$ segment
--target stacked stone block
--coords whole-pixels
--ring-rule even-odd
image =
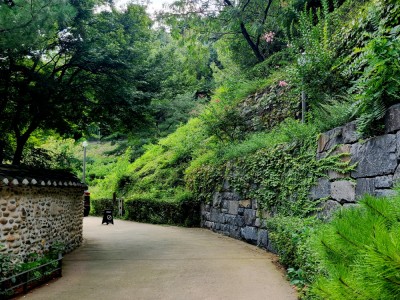
[[[318,149],[317,158],[323,158],[330,154],[345,153],[349,155],[342,158],[356,165],[355,169],[348,174],[341,174],[331,171],[328,173],[326,178],[320,178],[317,185],[313,187],[310,193],[310,197],[316,200],[323,199],[323,210],[321,215],[329,217],[330,212],[342,206],[350,206],[355,204],[363,195],[368,194],[376,196],[390,196],[394,194],[393,188],[394,184],[400,177],[400,170],[399,166],[400,158],[400,105],[395,105],[388,109],[385,119],[385,134],[380,136],[373,137],[366,140],[360,140],[356,128],[355,122],[348,123],[344,126],[333,129],[321,135],[318,141]]]
[[[319,217],[329,218],[332,212],[340,207],[353,206],[365,194],[380,196],[389,196],[394,194],[393,187],[396,182],[400,180],[400,103],[388,109],[385,119],[385,135],[373,137],[366,140],[361,140],[354,122],[333,129],[321,135],[318,141],[317,159],[331,155],[344,153],[342,160],[356,165],[355,169],[346,175],[332,171],[327,172],[327,177],[319,178],[316,185],[310,190],[310,198],[321,202],[323,207]],[[273,252],[273,246],[269,240],[267,231],[264,225],[264,221],[266,213],[258,210],[256,201],[243,198],[229,186],[229,182],[225,181],[221,191],[214,192],[212,203],[202,203],[202,227],[204,227],[237,239],[241,239],[260,246]]]
[[[202,214],[202,227],[204,227],[231,237],[244,240],[252,244],[268,249],[270,248],[267,230],[262,226],[263,222],[260,219],[256,201],[249,199],[244,199],[237,193],[230,188],[229,182],[225,181],[222,190],[214,193],[212,203],[207,204],[203,203],[201,208]]]

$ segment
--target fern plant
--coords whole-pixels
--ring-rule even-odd
[[[379,36],[373,39],[364,47],[355,50],[353,55],[359,55],[358,59],[349,68],[356,68],[360,69],[361,76],[355,81],[353,86],[349,91],[355,95],[356,103],[356,109],[354,113],[358,118],[358,127],[361,132],[366,133],[373,123],[378,120],[382,119],[385,114],[387,107],[399,101],[400,83],[400,35],[400,24],[391,30],[388,36]]]
[[[322,8],[315,11],[306,9],[298,14],[298,22],[297,26],[292,26],[292,31],[290,35],[289,42],[294,55],[297,57],[297,64],[288,69],[293,82],[298,88],[298,93],[304,91],[307,97],[307,102],[311,109],[319,106],[324,103],[328,102],[332,95],[339,94],[343,87],[343,84],[340,73],[334,68],[336,55],[331,44],[332,36],[332,15],[329,11],[329,0],[321,0]]]
[[[338,96],[338,97],[327,98],[326,102],[315,108],[313,112],[310,114],[310,118],[312,118],[313,122],[320,132],[327,131],[338,126],[340,126],[352,120],[352,118],[354,107],[354,103],[351,98],[347,97]]]

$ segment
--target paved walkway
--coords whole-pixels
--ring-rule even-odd
[[[287,300],[296,299],[296,294],[286,281],[283,275],[272,262],[273,256],[251,245],[202,229],[192,229],[168,226],[160,226],[115,220],[115,225],[101,225],[101,218],[87,217],[84,221],[84,245],[65,257],[63,277],[24,296],[25,299],[56,300],[106,299],[185,300],[209,299],[250,300],[268,299],[273,300]]]

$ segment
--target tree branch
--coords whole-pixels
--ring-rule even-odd
[[[234,7],[231,1],[229,0],[224,0],[224,2],[227,6]]]
[[[247,0],[247,1],[243,7],[242,10],[242,12],[244,12],[246,8],[249,4],[251,0]]]
[[[254,43],[249,34],[243,22],[240,23],[241,32],[247,42],[251,48],[256,57],[259,62],[263,62],[265,59],[261,53],[257,44]]]

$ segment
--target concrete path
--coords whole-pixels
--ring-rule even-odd
[[[227,299],[232,300],[240,299],[253,300],[267,299],[274,300],[289,300],[297,298],[295,292],[285,279],[281,271],[272,263],[274,256],[254,246],[202,229],[192,229],[168,226],[160,226],[115,220],[115,225],[101,225],[101,218],[87,217],[84,221],[84,242],[82,246],[65,257],[63,277],[31,292],[22,298],[44,300],[48,299],[55,300],[105,299],[186,300],[208,299],[213,300]]]

